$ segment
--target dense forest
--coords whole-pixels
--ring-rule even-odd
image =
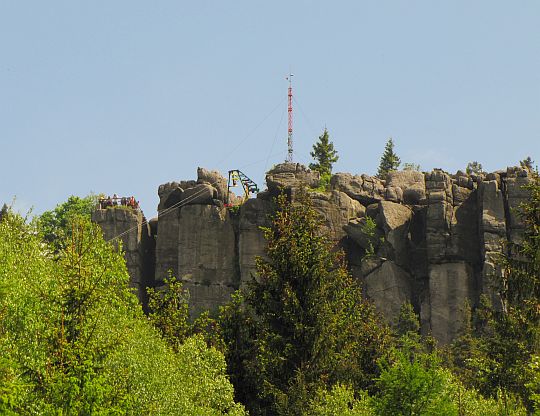
[[[458,338],[449,346],[439,346],[432,337],[420,335],[418,318],[410,304],[404,304],[395,328],[384,323],[349,272],[342,252],[334,250],[320,230],[320,219],[311,206],[309,193],[299,193],[292,202],[285,194],[278,198],[270,227],[263,229],[268,246],[265,258],[258,259],[256,275],[248,288],[238,292],[216,315],[204,314],[192,320],[189,315],[189,294],[172,275],[166,288],[148,288],[148,310],[143,310],[130,286],[121,246],[104,241],[100,228],[89,220],[96,197],[72,198],[35,219],[24,218],[5,207],[0,214],[0,414],[9,415],[219,415],[517,415],[540,414],[540,180],[537,173],[530,188],[531,198],[519,211],[526,228],[521,243],[507,243],[498,261],[504,274],[493,282],[500,302],[495,306],[485,297],[478,306],[462,305],[468,311]]]

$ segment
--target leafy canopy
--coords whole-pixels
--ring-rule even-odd
[[[107,414],[198,415],[221,414],[244,415],[243,408],[233,402],[233,389],[225,374],[224,356],[215,349],[207,347],[203,339],[197,336],[186,338],[175,353],[148,322],[129,286],[129,279],[122,253],[103,240],[101,229],[87,220],[77,219],[72,222],[69,238],[63,241],[60,249],[44,244],[36,229],[21,218],[8,212],[0,222],[0,414],[82,415]]]
[[[74,220],[83,218],[90,219],[93,211],[97,204],[99,196],[91,194],[85,197],[70,196],[67,201],[57,205],[53,210],[45,211],[38,219],[39,228],[44,238],[48,242],[58,242],[64,237],[70,234],[71,230],[71,224]]]

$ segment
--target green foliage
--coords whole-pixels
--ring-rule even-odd
[[[44,239],[49,243],[58,242],[63,239],[71,233],[71,225],[74,220],[82,218],[90,219],[91,215],[97,204],[99,196],[92,194],[82,198],[77,196],[70,196],[66,202],[59,204],[52,210],[44,212],[38,219],[38,225]]]
[[[167,342],[176,350],[192,333],[189,321],[189,294],[178,281],[174,277],[170,276],[165,282],[165,288],[158,290],[151,288],[147,288],[148,300],[148,307],[149,311],[148,316],[149,320]]]
[[[405,171],[414,171],[421,172],[421,166],[418,164],[407,162],[402,164],[402,169]]]
[[[411,334],[419,334],[420,328],[420,323],[411,303],[409,302],[404,302],[401,306],[396,327],[396,331],[397,335],[402,336],[411,336]]]
[[[259,327],[252,311],[247,307],[243,293],[239,289],[231,297],[231,301],[220,308],[219,323],[219,331],[226,345],[225,352],[228,373],[231,381],[235,388],[235,397],[237,401],[245,404],[253,410],[252,414],[258,414],[261,406],[257,398],[258,394],[258,376],[253,368],[253,364],[256,358],[256,346],[255,342],[258,336]]]
[[[165,286],[159,289],[151,288],[147,288],[148,298],[148,316],[149,320],[171,347],[176,351],[191,335],[200,334],[204,337],[209,345],[218,346],[223,348],[221,340],[215,327],[218,324],[209,316],[208,312],[204,312],[192,322],[190,321],[189,306],[189,292],[183,288],[182,282],[177,281],[175,277],[170,276],[165,281]]]
[[[414,353],[404,348],[400,350],[392,350],[391,359],[381,359],[381,374],[377,381],[378,392],[374,401],[374,407],[378,415],[388,416],[407,415],[446,415],[457,414],[448,386],[450,375],[440,367],[440,361],[435,353]]]
[[[321,181],[323,178],[329,177],[332,171],[332,166],[339,158],[333,144],[329,139],[329,135],[327,130],[325,127],[323,134],[318,139],[317,143],[313,145],[313,150],[310,154],[316,162],[309,165],[310,169],[318,171],[321,175]]]
[[[474,319],[470,319],[471,313],[467,312],[467,319],[462,328],[461,334],[452,346],[454,369],[466,386],[477,388],[484,396],[499,397],[507,410],[512,399],[517,396],[532,412],[540,386],[535,383],[537,369],[534,364],[535,357],[540,353],[540,179],[533,173],[533,181],[527,187],[531,196],[520,208],[519,213],[525,227],[523,238],[518,242],[507,243],[505,253],[501,255],[497,262],[503,273],[493,276],[493,286],[499,296],[500,306],[496,308],[483,296],[474,314]]]
[[[398,169],[400,165],[400,159],[394,151],[394,143],[392,138],[389,138],[386,144],[384,152],[381,158],[377,174],[376,176],[381,179],[386,179],[387,174]]]
[[[257,279],[253,281],[247,294],[244,315],[256,322],[256,329],[250,332],[256,339],[235,344],[246,346],[248,350],[238,354],[244,362],[231,364],[230,368],[242,366],[247,377],[239,387],[253,383],[249,388],[257,393],[247,405],[256,414],[300,414],[318,389],[340,382],[348,384],[357,389],[369,387],[377,370],[376,359],[380,357],[389,341],[387,328],[377,320],[373,307],[364,300],[359,287],[347,272],[342,252],[332,251],[330,243],[319,231],[320,219],[312,207],[308,195],[301,193],[293,204],[283,195],[278,198],[278,208],[272,219],[272,226],[263,230],[268,243],[267,258],[257,260]],[[238,339],[242,334],[232,330],[225,340]]]
[[[463,307],[463,317],[460,330],[450,347],[451,362],[450,365],[455,374],[457,374],[463,384],[469,387],[481,388],[478,375],[483,373],[483,362],[485,358],[484,350],[485,346],[482,340],[478,337],[473,328],[473,318],[471,306],[467,300]],[[487,299],[484,295],[481,299],[481,305],[487,305]],[[480,306],[478,312],[484,307]]]
[[[482,164],[476,161],[473,161],[468,163],[466,169],[466,173],[469,175],[479,175],[483,173],[483,169]]]
[[[0,223],[0,410],[2,414],[85,415],[102,414],[202,415],[213,414],[243,414],[243,409],[233,401],[233,389],[226,376],[223,354],[212,348],[208,348],[200,337],[189,337],[174,353],[149,324],[128,285],[129,280],[122,254],[104,241],[99,227],[87,221],[73,219],[69,239],[62,242],[60,250],[44,245],[35,228],[10,212]]]
[[[532,182],[525,187],[530,196],[528,200],[521,204],[518,213],[525,228],[523,239],[518,242],[508,242],[506,254],[502,256],[501,263],[503,270],[502,278],[498,283],[498,288],[503,304],[503,310],[509,314],[513,312],[521,314],[526,321],[530,324],[531,330],[534,330],[534,340],[538,341],[540,325],[540,177],[534,172]]]
[[[305,413],[310,416],[371,416],[375,415],[372,407],[370,398],[366,392],[362,391],[358,394],[359,398],[356,398],[353,389],[345,385],[339,384],[335,384],[330,391],[324,390],[319,390],[316,396],[310,403],[309,410]]]
[[[526,370],[528,374],[526,386],[529,392],[529,397],[533,405],[535,411],[540,415],[540,355],[533,355]]]
[[[361,233],[365,236],[367,243],[367,247],[365,252],[364,257],[371,257],[375,256],[375,248],[378,242],[377,234],[376,230],[377,226],[375,220],[370,217],[365,217],[365,218],[361,226]]]
[[[496,284],[502,305],[502,309],[492,311],[492,324],[494,333],[487,342],[488,343],[492,377],[495,376],[499,388],[518,394],[532,407],[526,385],[531,383],[530,374],[522,370],[529,367],[533,356],[540,354],[540,177],[534,172],[532,182],[525,187],[529,192],[530,198],[520,206],[519,214],[525,228],[523,238],[518,242],[508,242],[505,254],[501,256],[500,262],[503,272]]]

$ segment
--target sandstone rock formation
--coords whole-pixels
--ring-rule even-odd
[[[150,234],[150,229],[141,211],[125,207],[116,207],[105,209],[97,209],[92,216],[92,221],[96,222],[103,230],[104,238],[116,244],[120,241],[122,242],[122,248],[125,253],[126,264],[131,280],[131,284],[137,291],[139,297],[144,303],[146,287],[153,284],[153,253],[155,249]]]
[[[439,169],[426,173],[403,171],[390,173],[385,181],[366,175],[336,174],[332,176],[329,191],[323,192],[312,189],[313,206],[321,216],[324,232],[335,245],[345,250],[353,276],[365,287],[365,293],[388,322],[395,324],[402,302],[411,302],[420,315],[422,332],[431,334],[442,343],[449,343],[458,333],[466,300],[474,307],[483,292],[496,300],[495,292],[490,285],[490,276],[499,272],[494,261],[504,239],[518,240],[524,230],[515,209],[528,197],[522,186],[531,180],[530,171],[520,168],[509,169],[479,176],[470,176],[461,172],[451,175]],[[129,229],[137,230],[123,235],[126,258],[133,284],[141,288],[145,285],[160,286],[170,272],[190,290],[193,314],[206,309],[214,310],[229,299],[231,293],[255,277],[255,257],[263,256],[266,244],[260,227],[268,226],[274,197],[283,191],[293,198],[298,187],[317,188],[320,175],[299,164],[284,163],[271,168],[266,177],[267,189],[235,209],[227,209],[227,180],[217,172],[199,168],[196,181],[170,182],[159,187],[158,217],[145,226],[142,214],[114,208],[95,212],[94,218],[102,227],[106,236],[111,237]],[[370,217],[376,228],[365,227]]]

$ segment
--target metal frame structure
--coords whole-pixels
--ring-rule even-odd
[[[292,164],[293,160],[293,112],[292,101],[293,97],[292,90],[292,78],[295,74],[290,73],[286,78],[289,82],[288,93],[288,152],[286,161]]]
[[[227,205],[227,206],[231,207],[232,205],[230,201],[230,192],[231,188],[238,186],[239,184],[242,186],[244,193],[244,202],[249,198],[249,193],[255,193],[259,192],[259,189],[255,182],[250,179],[249,177],[239,170],[230,170],[228,173]]]

